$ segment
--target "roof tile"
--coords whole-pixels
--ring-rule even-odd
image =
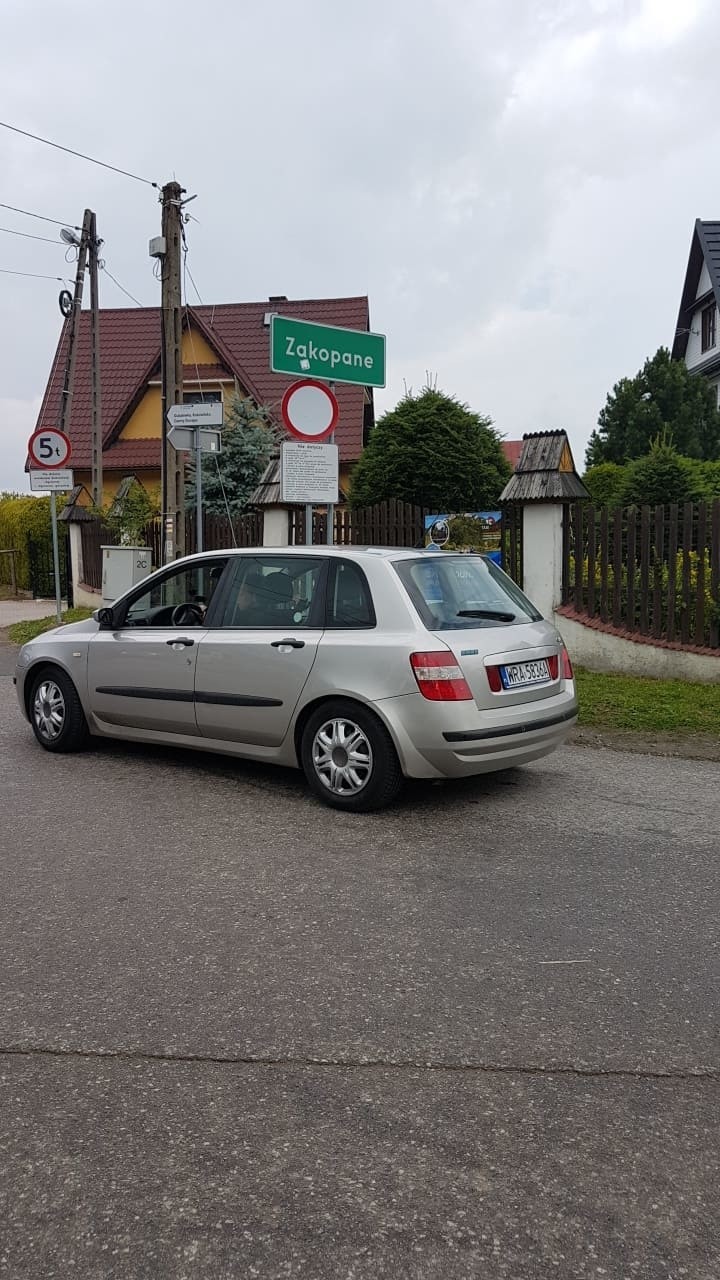
[[[207,305],[187,308],[191,319],[194,315],[211,343],[214,337],[218,348],[219,364],[207,367],[208,378],[220,376],[227,364],[240,381],[278,420],[283,392],[293,379],[270,372],[269,327],[263,322],[268,311],[363,331],[369,328],[368,298],[360,297]],[[104,463],[109,469],[159,466],[159,440],[114,441],[128,407],[150,377],[159,375],[160,317],[159,308],[120,308],[100,310],[100,344]],[[73,447],[72,464],[79,469],[91,466],[91,379],[90,312],[84,311],[80,318],[70,430]],[[362,450],[365,390],[359,386],[337,384],[335,389],[340,409],[336,438],[344,462],[358,458]],[[38,418],[37,427],[59,425],[62,381],[70,329],[66,321]],[[196,371],[186,367],[189,381]]]

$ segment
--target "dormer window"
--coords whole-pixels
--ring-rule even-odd
[[[701,348],[703,353],[716,345],[716,306],[714,302],[702,309],[701,316],[701,340],[702,344]]]

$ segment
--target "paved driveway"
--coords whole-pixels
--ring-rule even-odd
[[[0,883],[0,1274],[12,1277],[380,1277],[713,1277],[718,1277],[718,952],[717,765],[571,747],[522,771],[449,787],[412,787],[400,806],[381,816],[352,817],[319,809],[295,774],[219,759],[101,744],[83,756],[53,758],[41,753],[14,708],[11,681],[0,676]]]

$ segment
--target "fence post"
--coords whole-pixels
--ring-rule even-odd
[[[554,610],[562,601],[563,536],[563,503],[540,502],[524,504],[522,529],[523,551],[523,589],[544,616],[552,621]]]

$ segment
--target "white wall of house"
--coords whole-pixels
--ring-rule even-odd
[[[702,268],[696,292],[696,298],[702,296],[710,290],[711,286],[711,280],[707,265],[704,261]]]
[[[688,335],[688,343],[685,358],[685,362],[688,368],[692,368],[706,360],[712,355],[718,353],[720,338],[720,326],[718,322],[718,312],[715,306],[716,345],[703,352],[702,348],[702,312],[705,307],[699,307],[693,313],[690,323],[691,331]],[[697,291],[696,298],[706,294],[711,287],[711,281],[706,264],[703,264]]]
[[[632,641],[588,626],[559,614],[553,619],[565,642],[573,662],[592,671],[627,674],[644,677],[684,680],[705,683],[716,683],[720,678],[720,656],[705,655]]]

